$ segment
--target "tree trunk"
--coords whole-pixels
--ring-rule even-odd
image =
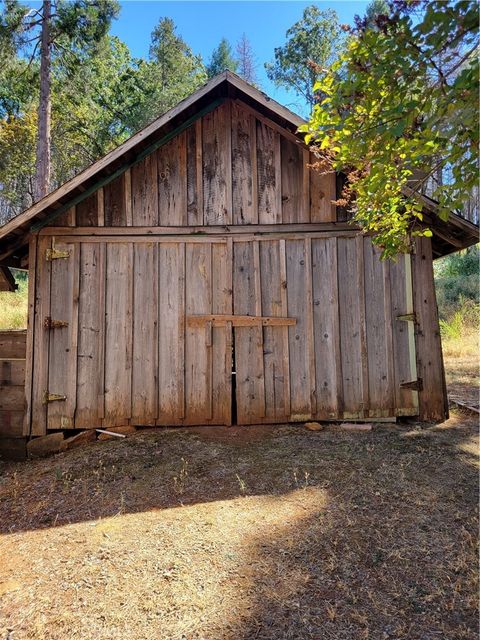
[[[38,127],[36,157],[35,198],[38,201],[48,193],[50,185],[51,159],[51,70],[51,53],[50,32],[51,10],[51,0],[43,0],[43,10],[41,40],[40,85],[40,94],[38,112]]]

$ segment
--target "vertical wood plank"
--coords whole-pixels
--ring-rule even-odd
[[[231,223],[231,139],[229,115],[229,108],[225,102],[213,111],[205,115],[202,119],[203,184],[204,220],[204,225],[222,225]]]
[[[133,286],[133,354],[132,377],[132,424],[143,425],[155,425],[157,416],[158,381],[158,268],[157,243],[134,243]]]
[[[187,225],[187,159],[186,132],[184,131],[163,146],[157,151],[158,165],[158,191],[159,225]]]
[[[96,192],[86,198],[76,206],[76,222],[77,226],[98,226],[98,197]]]
[[[260,422],[265,415],[265,394],[263,364],[263,350],[258,327],[235,327],[235,345],[237,417],[239,424],[252,424]],[[245,315],[256,315],[258,307],[255,284],[257,277],[255,273],[255,265],[257,261],[253,242],[234,241],[234,265],[233,288],[234,314]]]
[[[124,195],[125,205],[124,203],[126,225],[131,227],[133,223],[132,214],[132,197],[131,174],[131,170],[130,168],[125,171],[124,176]]]
[[[305,312],[306,318],[306,334],[307,338],[306,343],[308,366],[308,377],[310,393],[310,401],[311,413],[313,416],[316,412],[316,382],[315,359],[315,339],[314,330],[313,307],[313,284],[312,261],[312,241],[310,237],[305,237],[305,244],[306,298]]]
[[[311,392],[309,376],[308,332],[307,319],[307,302],[308,296],[307,285],[305,245],[304,240],[286,240],[286,247],[287,289],[288,293],[288,316],[296,319],[296,325],[288,327],[289,331],[290,390],[291,396],[291,417],[295,420],[308,419],[311,415]]]
[[[281,167],[280,134],[257,119],[256,127],[257,174],[258,186],[258,219],[260,224],[273,224],[280,223],[282,214],[281,199]]]
[[[310,222],[332,222],[337,220],[336,208],[332,201],[336,200],[336,179],[334,173],[322,174],[314,168],[310,168],[309,172],[310,182]],[[317,161],[313,154],[310,154],[310,163],[313,164]]]
[[[209,383],[210,373],[208,365],[209,361],[207,342],[207,334],[206,327],[185,327],[185,420],[189,423],[201,424],[210,421],[210,412],[211,390]],[[207,314],[211,313],[211,248],[210,244],[186,243],[186,272],[188,276],[185,280],[185,315]]]
[[[131,168],[132,209],[132,218],[134,226],[156,226],[158,223],[158,200],[157,177],[157,155],[153,153]]]
[[[98,220],[98,226],[102,227],[105,226],[105,222],[104,201],[104,190],[102,186],[96,191],[97,198]]]
[[[413,281],[414,305],[417,318],[416,337],[417,366],[418,374],[423,383],[423,388],[419,393],[419,416],[421,420],[436,422],[445,420],[448,416],[448,408],[437,307],[433,275],[433,262],[431,242],[430,238],[418,237],[415,243],[415,252],[413,256]]]
[[[281,185],[282,219],[282,223],[291,223],[308,222],[308,211],[304,208],[303,157],[303,150],[300,145],[283,136],[280,136],[281,158]]]
[[[237,101],[232,104],[232,192],[233,224],[258,224],[258,206],[256,190],[256,174],[253,169],[256,165],[255,117],[249,112],[243,109]]]
[[[78,317],[80,244],[68,244],[57,243],[56,248],[62,251],[70,251],[69,259],[59,259],[53,261],[51,269],[51,292],[50,315],[53,320],[60,320],[68,323],[66,327],[45,330],[50,331],[49,354],[48,392],[55,394],[65,395],[67,399],[49,403],[47,409],[47,429],[66,429],[73,428],[76,405],[77,371]]]
[[[104,208],[105,226],[111,226],[115,227],[124,226],[127,224],[125,207],[125,174],[120,175],[120,176],[104,186]]]
[[[283,349],[282,348],[283,373],[284,401],[284,411],[286,416],[290,417],[291,411],[290,367],[289,344],[289,326],[282,327]],[[287,274],[286,255],[286,242],[284,238],[279,241],[279,258],[280,280],[280,289],[281,311],[282,318],[288,316]]]
[[[133,248],[132,243],[107,243],[106,285],[105,304],[106,319],[105,356],[105,411],[104,424],[108,426],[117,426],[127,424],[131,416],[132,328],[132,278]]]
[[[201,120],[199,119],[191,126],[186,130],[187,164],[187,224],[193,226],[198,226],[203,224],[203,199],[202,176],[202,153]]]
[[[264,376],[265,396],[265,414],[268,419],[278,418],[286,420],[287,413],[285,405],[284,343],[284,337],[287,327],[277,326],[263,327]],[[285,299],[285,311],[283,311],[282,300],[282,274],[280,266],[280,240],[269,240],[260,242],[261,301],[262,305],[262,313],[267,316],[278,316],[287,315]]]
[[[27,328],[25,366],[25,411],[23,425],[23,435],[30,436],[31,424],[32,400],[32,379],[33,369],[34,347],[35,311],[36,264],[37,262],[37,245],[38,237],[32,234],[29,241],[29,259],[28,282],[28,305]]]
[[[75,428],[94,428],[100,426],[103,415],[103,389],[104,373],[103,366],[104,322],[105,318],[104,309],[104,283],[105,273],[104,269],[105,243],[86,243],[81,244],[80,265],[80,275],[78,337],[77,378],[77,401],[75,417]]]
[[[35,294],[34,348],[32,388],[31,435],[44,435],[46,432],[47,406],[44,401],[44,396],[48,388],[48,374],[49,344],[50,332],[44,329],[44,318],[50,315],[51,262],[47,262],[45,256],[46,249],[51,247],[52,237],[38,237]]]
[[[363,238],[365,303],[366,315],[366,346],[368,354],[368,373],[369,409],[375,417],[385,417],[393,415],[394,400],[390,378],[389,360],[391,355],[388,350],[388,337],[391,325],[387,325],[385,313],[387,294],[385,287],[385,275],[384,266],[380,259],[380,252],[373,244],[370,238]]]
[[[212,345],[211,349],[212,357],[212,418],[215,423],[227,425],[231,424],[231,380],[232,364],[231,341],[231,327],[213,327],[212,332]],[[223,242],[212,244],[212,314],[232,314],[232,244],[231,240],[227,243]]]
[[[337,253],[337,244],[335,238],[317,238],[312,241],[313,304],[316,384],[316,414],[319,419],[338,418],[341,410],[339,403],[342,392],[339,315],[338,306]]]
[[[359,278],[356,245],[356,238],[337,238],[338,254],[339,310],[340,320],[340,330],[341,360],[344,412],[345,418],[363,417],[364,390],[363,385],[363,360],[360,321],[362,316],[361,311],[360,297],[358,292]]]

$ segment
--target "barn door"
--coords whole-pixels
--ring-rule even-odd
[[[291,414],[290,393],[289,331],[294,330],[297,320],[293,317],[289,318],[287,306],[285,240],[244,241],[240,239],[234,243],[234,319],[235,368],[237,424],[252,424],[266,422],[280,422],[288,420]],[[250,324],[240,318],[245,316],[252,318]]]
[[[77,336],[79,289],[79,245],[58,242],[41,258],[51,263],[50,290],[50,313],[43,318],[43,330],[49,334],[48,345],[48,383],[44,393],[44,401],[47,413],[47,429],[60,429],[73,428],[76,404],[77,360]]]
[[[204,242],[186,242],[185,247],[185,408],[184,424],[231,424],[232,327],[231,322],[227,319],[232,313],[232,279],[231,240]]]

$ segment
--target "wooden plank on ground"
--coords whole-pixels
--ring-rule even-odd
[[[316,384],[317,418],[322,419],[334,418],[338,417],[341,409],[339,401],[342,394],[339,313],[337,269],[337,247],[335,238],[326,238],[312,240],[313,304]]]
[[[133,285],[133,353],[132,376],[132,412],[131,423],[138,425],[155,425],[157,416],[158,390],[158,243],[134,244]]]
[[[85,243],[81,245],[80,268],[80,283],[78,337],[77,383],[77,402],[75,416],[75,427],[87,429],[101,426],[104,412],[103,408],[104,398],[104,365],[105,303],[105,260],[106,248],[105,244]]]
[[[105,344],[105,415],[103,425],[108,426],[122,426],[128,424],[131,414],[131,381],[132,359],[132,277],[133,245],[126,242],[122,244],[107,244],[106,250],[106,276],[105,311],[106,315]]]
[[[187,161],[186,132],[184,131],[157,150],[158,168],[158,194],[159,224],[168,226],[173,225],[187,225]]]

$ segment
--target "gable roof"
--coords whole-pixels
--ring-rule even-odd
[[[0,228],[0,262],[9,253],[8,244],[13,251],[23,244],[21,238],[26,236],[50,217],[58,215],[66,208],[74,205],[77,198],[82,199],[92,191],[111,181],[127,168],[192,124],[194,120],[216,107],[223,98],[237,98],[248,104],[277,124],[295,134],[298,127],[305,122],[302,118],[278,103],[230,71],[226,71],[213,78],[199,89],[107,154],[8,222]]]
[[[19,266],[12,256],[25,254],[29,233],[36,231],[47,222],[82,200],[95,190],[111,181],[121,173],[192,124],[196,119],[214,109],[225,98],[238,98],[281,127],[288,130],[302,140],[302,135],[297,132],[298,127],[306,121],[230,71],[226,71],[212,78],[209,82],[93,164],[21,213],[0,228],[0,266],[8,258],[8,266]],[[443,242],[448,244],[437,251],[436,255],[441,255],[475,243],[479,228],[452,213],[457,239],[448,246],[450,220],[441,237]],[[432,227],[435,241],[436,216],[432,216]]]

